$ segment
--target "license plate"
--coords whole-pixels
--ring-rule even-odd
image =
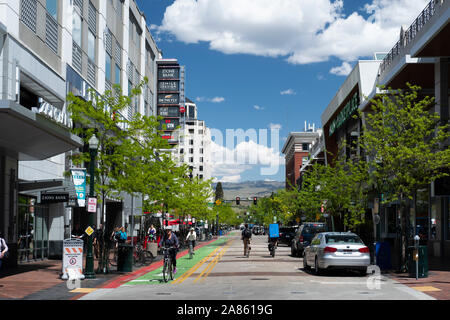
[[[350,254],[354,251],[351,250],[344,250],[344,254]]]

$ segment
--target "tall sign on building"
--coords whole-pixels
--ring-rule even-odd
[[[162,138],[167,139],[170,144],[178,144],[178,137],[174,131],[180,126],[181,118],[184,107],[184,69],[178,63],[177,59],[162,59],[157,61],[158,68],[157,79],[157,115],[164,118],[160,121],[160,129],[164,132]]]

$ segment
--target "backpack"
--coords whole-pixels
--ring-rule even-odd
[[[244,239],[245,238],[251,238],[252,234],[250,230],[251,229],[246,228],[243,232]]]

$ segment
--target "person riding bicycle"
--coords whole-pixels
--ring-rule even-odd
[[[171,229],[166,229],[165,233],[161,239],[159,245],[163,244],[163,247],[170,248],[169,251],[174,269],[173,270],[173,274],[176,274],[176,257],[179,246],[179,242],[177,237],[176,237],[175,233],[173,233]]]
[[[274,247],[276,248],[278,244],[279,232],[279,225],[277,224],[270,224],[269,227],[269,231],[268,240],[269,246],[268,244],[269,251],[272,251],[273,246]]]
[[[247,254],[247,250],[251,250],[250,244],[251,236],[252,238],[252,233],[249,227],[248,228],[248,224],[245,224],[245,227],[243,231],[242,230],[242,235],[241,240],[243,240],[244,246],[244,256],[248,255]]]
[[[192,249],[194,252],[196,238],[197,236],[194,228],[191,228],[189,233],[188,234],[186,238],[186,241],[188,241],[188,243],[192,243]]]

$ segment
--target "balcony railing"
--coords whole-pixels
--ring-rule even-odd
[[[447,0],[431,0],[425,8],[415,20],[412,24],[404,33],[400,38],[400,39],[389,52],[383,60],[380,66],[381,73],[383,73],[387,68],[401,52],[401,49],[409,45],[413,41],[420,30],[427,24],[429,20],[433,17],[437,10],[438,4],[442,5],[444,1],[449,1]]]
[[[46,43],[49,47],[56,54],[58,54],[58,24],[54,17],[48,13],[46,15]]]

